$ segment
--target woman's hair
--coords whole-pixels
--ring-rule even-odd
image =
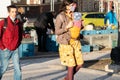
[[[18,10],[18,12],[22,14],[26,12],[25,11],[23,7],[19,7]]]
[[[72,0],[64,0],[61,6],[60,5],[59,13],[63,11],[66,11],[66,6],[72,4],[70,3],[74,3],[74,1]]]

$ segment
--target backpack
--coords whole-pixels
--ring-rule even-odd
[[[3,35],[6,29],[8,23],[7,18],[4,18],[4,25],[2,29],[2,34],[0,38],[2,38]]]
[[[6,22],[8,22],[6,17],[5,19],[4,17],[4,21],[3,32],[5,31],[8,23]]]

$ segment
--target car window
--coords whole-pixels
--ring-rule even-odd
[[[87,14],[85,18],[104,18],[105,17],[104,14],[88,14],[88,16]]]
[[[94,18],[94,14],[90,14],[86,15],[85,19],[86,18]]]
[[[104,18],[105,17],[104,14],[95,14],[95,18]]]

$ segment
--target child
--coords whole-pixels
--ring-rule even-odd
[[[70,29],[71,38],[70,43],[72,43],[72,42],[80,37],[80,31],[82,27],[82,18],[81,20],[82,16],[81,13],[77,12],[74,12],[73,15],[73,27],[71,28]]]

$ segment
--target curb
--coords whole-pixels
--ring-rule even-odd
[[[101,74],[105,74],[114,76],[118,76],[119,78],[120,74],[118,73],[109,72],[98,70],[86,68],[82,68],[78,71],[83,72],[85,72],[93,74],[93,73],[96,74],[94,73]]]
[[[30,59],[43,58],[48,58],[55,57],[59,57],[59,54],[53,54],[51,55],[39,55],[26,57],[20,58],[21,60]]]
[[[66,69],[66,67],[61,65],[51,65],[47,66],[49,68],[44,69],[39,69],[31,70],[27,69],[29,70],[25,69],[22,69],[22,75],[27,74],[40,73],[38,72],[53,70],[51,71],[55,70],[54,71],[58,70],[61,71],[65,71]],[[5,73],[5,76],[9,76],[13,75],[14,71],[13,73],[13,70],[9,70],[11,71],[7,71],[7,73]]]
[[[103,75],[109,75],[119,77],[120,75],[119,73],[115,73],[103,71],[97,70],[86,68],[82,68],[78,71],[81,72],[86,73],[86,72],[91,74],[95,74],[96,73],[100,75],[102,74]],[[66,67],[64,66],[62,66],[58,65],[60,66],[56,65],[58,66],[54,65],[52,66],[48,69],[38,70],[38,69],[33,71],[31,70],[32,71],[28,70],[24,70],[22,71],[22,75],[27,74],[32,74],[30,73],[34,74],[32,73],[38,73],[42,71],[56,70],[66,71]],[[5,76],[10,76],[14,74],[10,74],[13,72],[11,71],[10,71],[6,73]],[[55,68],[56,67],[58,68]]]

